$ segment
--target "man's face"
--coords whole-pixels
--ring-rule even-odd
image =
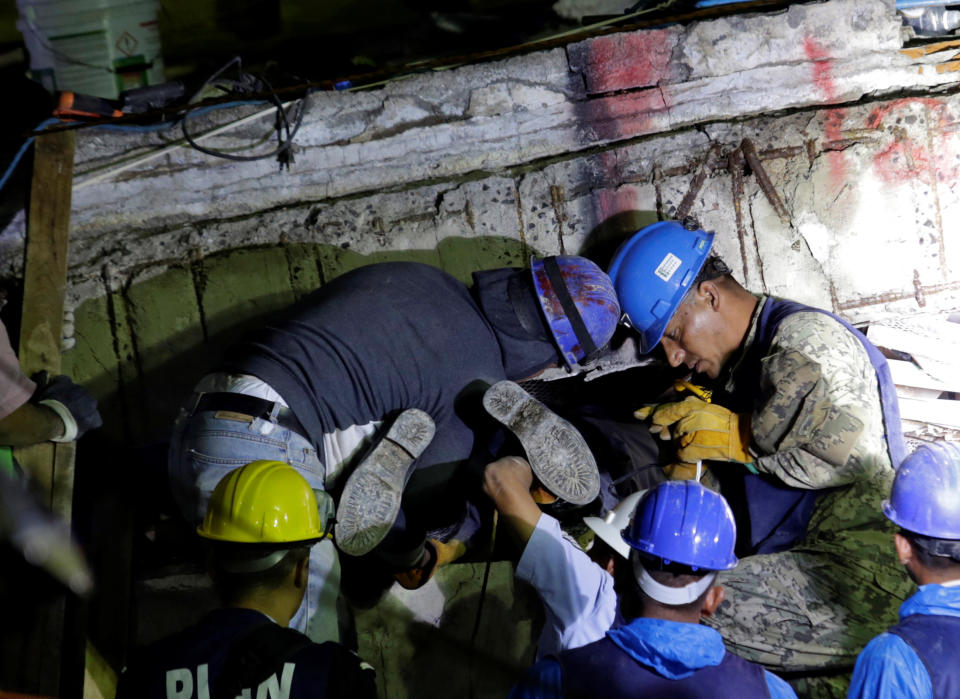
[[[684,365],[696,373],[704,373],[715,380],[735,348],[725,336],[723,318],[715,301],[716,287],[704,281],[680,306],[668,324],[661,341],[669,363],[675,367]]]

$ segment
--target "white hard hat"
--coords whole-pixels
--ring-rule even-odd
[[[583,518],[585,523],[598,536],[624,558],[629,558],[630,547],[623,539],[621,535],[622,530],[627,526],[640,499],[647,490],[641,490],[631,494],[625,498],[602,518],[590,516]]]

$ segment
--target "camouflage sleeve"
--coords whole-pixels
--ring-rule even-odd
[[[840,486],[856,480],[865,428],[878,421],[879,401],[875,374],[859,341],[837,322],[825,314],[799,313],[783,321],[762,364],[760,380],[760,396],[751,418],[753,444],[760,455],[756,463],[758,470],[773,474],[792,487],[819,489]]]

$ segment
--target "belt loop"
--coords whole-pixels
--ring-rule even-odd
[[[277,421],[277,415],[281,406],[279,402],[273,402],[269,415],[265,418],[255,417],[255,421],[259,421],[259,433],[265,436],[271,434],[279,425]]]
[[[188,417],[189,417],[195,414],[198,406],[201,399],[205,392],[198,392],[194,391],[194,398],[192,406],[188,412]]]

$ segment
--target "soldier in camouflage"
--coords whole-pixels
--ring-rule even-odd
[[[645,228],[633,250],[619,251],[610,270],[628,320],[641,333],[648,352],[659,340],[672,367],[683,365],[716,381],[712,404],[695,397],[638,411],[662,439],[672,440],[680,463],[712,462],[708,477],[732,505],[737,519],[739,567],[722,577],[728,599],[707,622],[722,632],[732,652],[782,673],[796,673],[802,691],[804,674],[816,674],[819,688],[824,674],[837,674],[832,690],[842,693],[857,655],[871,637],[896,621],[898,606],[912,591],[889,543],[892,528],[878,510],[904,452],[895,392],[884,358],[857,329],[828,312],[771,297],[752,294],[735,281],[723,261],[702,251],[700,260],[667,264],[663,251],[655,252],[650,273],[661,279],[674,266],[685,283],[674,284],[672,303],[660,325],[642,320],[648,299],[633,318],[629,291],[637,295],[637,250],[652,245]],[[712,235],[676,225],[656,232],[676,245],[668,254],[690,257],[686,236],[699,236],[712,244]]]

